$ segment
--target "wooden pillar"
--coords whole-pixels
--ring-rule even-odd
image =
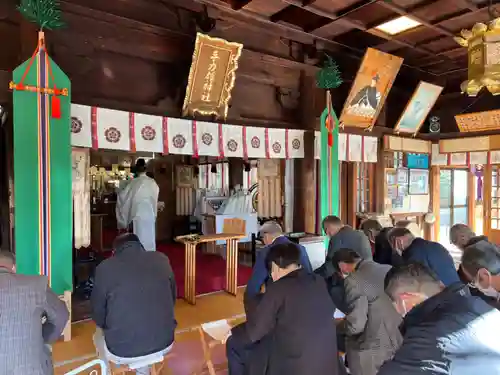
[[[315,111],[315,107],[316,89],[314,76],[309,76],[302,72],[300,92],[301,102],[301,116],[302,128],[306,131],[304,135],[304,159],[296,159],[295,172],[294,217],[293,221],[294,231],[304,231],[310,233],[316,233],[316,184],[318,183],[316,179],[316,162],[314,152],[314,147],[315,141],[314,130],[316,130],[317,118]]]
[[[348,188],[347,213],[347,222],[344,223],[353,227],[354,229],[356,226],[357,199],[358,181],[357,177],[358,171],[359,166],[357,162],[349,162],[348,165],[347,184]]]
[[[475,218],[476,208],[476,187],[474,175],[469,169],[467,183],[468,187],[468,196],[467,200],[468,208],[468,223],[470,228],[474,231],[476,230],[476,222]]]
[[[375,211],[378,213],[384,213],[385,209],[386,180],[386,176],[385,169],[386,165],[385,154],[383,147],[383,138],[380,138],[378,144],[378,161],[375,166],[375,173],[374,177],[375,183]]]
[[[483,225],[483,234],[489,237],[491,230],[491,216],[492,194],[492,166],[487,164],[484,168],[483,187],[483,218],[484,216]]]
[[[439,241],[440,217],[440,166],[431,166],[431,199],[432,211],[435,217],[435,221],[433,225],[433,229],[430,238],[434,241]]]
[[[229,160],[229,188],[232,189],[236,186],[238,185],[243,186],[243,176],[244,164],[244,160],[239,158],[232,158],[230,159]]]
[[[37,46],[38,40],[38,27],[33,23],[29,22],[19,15],[20,21],[19,46],[19,63],[28,59],[31,57]]]

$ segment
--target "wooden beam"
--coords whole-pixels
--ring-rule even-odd
[[[453,21],[458,21],[464,18],[469,17],[479,12],[487,9],[487,5],[483,5],[481,6],[477,6],[476,9],[470,11],[465,13],[461,12],[458,15],[447,18],[442,18],[436,21],[431,22],[432,25],[437,26],[441,25],[443,23]],[[416,44],[416,46],[420,46],[442,39],[442,37],[437,38],[433,37],[433,38],[426,39]],[[387,42],[380,44],[374,47],[384,50],[387,50],[389,47],[389,51],[394,49],[390,48],[392,40]],[[414,11],[419,10],[425,7],[426,6],[420,7],[412,10]],[[405,32],[398,35],[401,36],[405,34]],[[411,33],[411,30],[407,31]]]
[[[235,10],[239,10],[250,3],[253,0],[229,0],[232,8]]]
[[[273,30],[279,29],[285,32],[286,38],[294,40],[298,37],[302,39],[309,38],[311,45],[314,40],[322,41],[331,51],[359,62],[365,53],[365,49],[359,49],[352,46],[311,33],[305,31],[299,28],[283,23],[278,23],[272,22],[270,18],[248,10],[242,9],[238,11],[233,10],[228,4],[220,0],[194,0],[194,1],[214,7],[218,9],[222,12],[227,13],[235,17],[240,17],[252,20],[267,26],[261,30],[274,36],[277,34]],[[403,63],[403,65],[411,69],[415,70],[433,77],[437,77],[439,75],[423,70],[416,66],[410,65]]]
[[[458,46],[453,48],[441,51],[434,54],[434,58],[442,56],[448,58],[450,57],[446,56],[448,53],[452,53],[462,51],[464,54],[467,53],[467,48],[462,47]],[[421,66],[426,67],[431,65],[438,64],[443,62],[443,60],[433,61],[433,57],[429,56],[429,57],[418,60],[417,63]]]
[[[479,7],[474,3],[470,0],[459,0],[460,4],[461,3],[467,8],[472,11],[475,11],[479,9]]]
[[[144,44],[129,46],[121,40],[102,37],[94,41],[100,49],[129,56],[148,59],[152,61],[163,62],[169,62],[174,61],[186,55],[186,48],[180,49],[182,46],[187,47],[194,41],[195,36],[185,32],[152,25],[95,9],[87,8],[71,3],[63,1],[66,12],[73,23],[81,22],[81,17],[87,18],[89,22],[102,22],[114,25],[118,23],[134,30],[150,34],[153,40],[157,40],[157,43],[149,44],[146,39]],[[278,66],[307,71],[315,74],[319,68],[302,62],[272,55],[256,50],[244,48],[241,59],[248,59],[257,64],[266,63]],[[65,38],[68,33],[82,41],[82,43],[91,42],[89,36],[74,32],[70,29],[63,34],[53,34],[57,38]],[[239,71],[238,76],[251,81],[271,84],[270,79],[264,76],[247,75]],[[179,46],[172,48],[160,40],[158,36],[167,37]]]
[[[334,23],[343,24],[358,30],[367,32],[381,38],[389,40],[401,46],[413,49],[429,56],[431,56],[435,53],[432,51],[396,38],[372,28],[370,28],[358,21],[343,18],[332,12],[326,11],[314,5],[303,5],[301,0],[281,0],[284,2],[291,5],[305,9],[317,15],[330,19]],[[377,1],[372,1],[362,5],[358,9],[363,7]],[[313,31],[313,35],[315,35]]]
[[[432,211],[435,217],[435,221],[433,225],[433,229],[432,233],[431,240],[438,242],[440,238],[439,239],[440,227],[440,166],[431,166],[431,203]]]
[[[402,16],[408,16],[412,18],[416,21],[427,27],[444,35],[450,37],[454,37],[455,35],[454,33],[440,26],[432,24],[432,23],[425,20],[420,17],[413,15],[415,14],[408,13],[405,9],[400,7],[391,2],[382,1],[378,3],[384,7],[395,12]]]

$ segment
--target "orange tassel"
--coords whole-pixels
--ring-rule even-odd
[[[331,147],[333,146],[333,135],[330,131],[328,134],[328,146]]]

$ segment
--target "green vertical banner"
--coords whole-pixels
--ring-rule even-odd
[[[72,290],[72,172],[70,134],[71,124],[70,120],[71,95],[70,80],[48,55],[45,48],[43,32],[40,32],[38,46],[32,57],[14,70],[10,86],[13,91],[14,147],[14,199],[15,203],[14,222],[16,265],[18,273],[32,275],[40,274],[46,275],[53,290],[59,294]]]
[[[338,149],[339,127],[338,119],[333,109],[326,107],[321,116],[321,145],[320,168],[320,208],[321,220],[329,215],[334,215],[338,216],[339,208],[339,168]]]

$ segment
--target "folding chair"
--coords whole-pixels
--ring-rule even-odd
[[[141,364],[141,366],[151,366],[150,375],[162,375],[162,371],[165,367],[170,375],[171,371],[168,367],[167,363],[167,359],[172,358],[174,354],[170,353],[166,353],[161,361],[151,363]],[[122,365],[116,364],[110,361],[109,360],[110,372],[111,370],[111,375],[115,375],[126,374],[129,372],[135,373],[137,367],[131,368],[131,365]]]
[[[193,375],[203,375],[208,371],[208,375],[217,375],[216,372],[227,369],[227,363],[218,364],[214,364],[212,357],[213,349],[220,345],[225,345],[227,335],[223,335],[223,330],[224,332],[229,326],[227,320],[220,320],[200,325],[197,329],[200,335],[200,339],[203,351],[204,358],[204,362],[200,370],[193,373]],[[216,331],[218,327],[224,327],[220,331],[222,334],[218,334]],[[215,330],[210,329],[216,326]]]

